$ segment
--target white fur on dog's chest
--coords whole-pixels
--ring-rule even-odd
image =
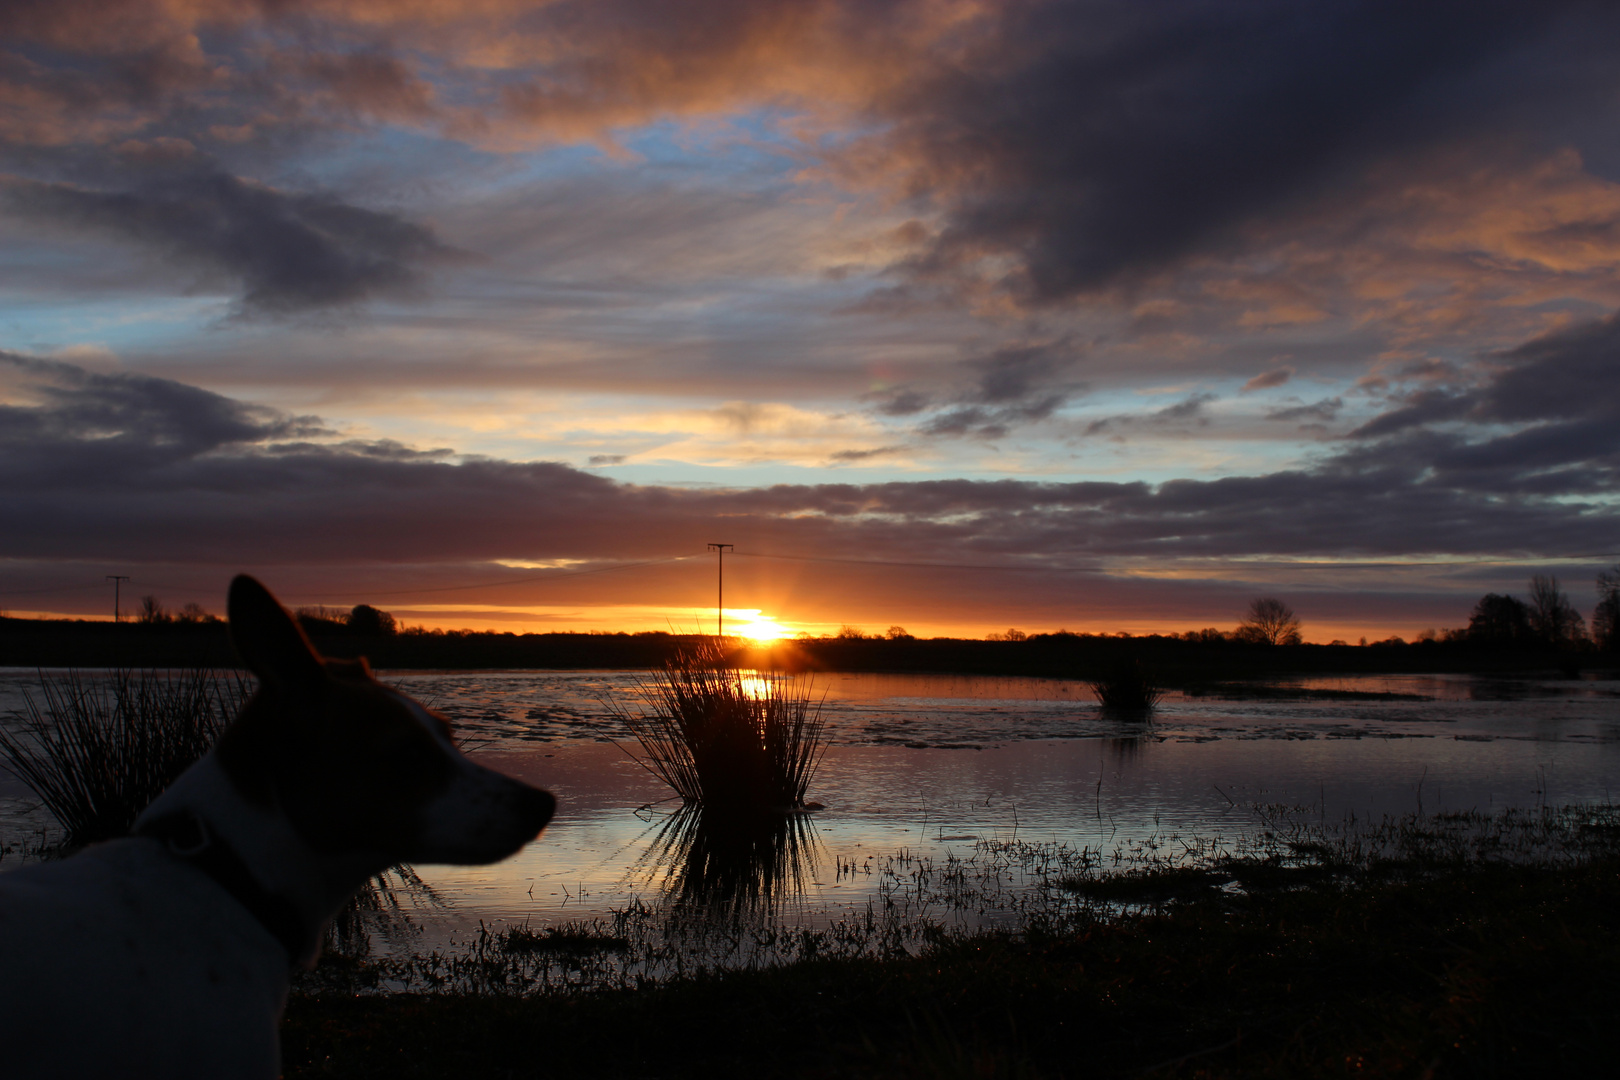
[[[101,844],[67,860],[0,874],[0,939],[8,944],[0,956],[0,1073],[23,1076],[275,1077],[278,1055],[277,1025],[289,984],[286,952],[265,929],[201,871],[173,859],[154,840],[130,839]]]

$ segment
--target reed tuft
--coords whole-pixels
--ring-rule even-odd
[[[63,827],[69,847],[126,835],[139,814],[190,765],[201,758],[249,698],[252,689],[245,676],[192,669],[170,672],[120,670],[103,679],[76,672],[41,676],[40,699],[25,692],[25,708],[0,727],[0,764],[30,788]]]
[[[1105,712],[1147,718],[1165,693],[1137,661],[1127,661],[1118,665],[1101,679],[1090,684]]]
[[[754,688],[740,670],[728,663],[718,642],[709,641],[679,653],[639,687],[647,708],[636,712],[610,702],[618,717],[635,736],[643,754],[631,756],[675,791],[685,803],[723,812],[800,809],[805,803],[805,793],[827,747],[819,702],[811,702],[809,683],[788,677],[764,676]]]

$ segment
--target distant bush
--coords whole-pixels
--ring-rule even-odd
[[[1526,643],[1533,639],[1528,606],[1510,595],[1490,593],[1481,598],[1476,604],[1471,614],[1468,629],[1469,640],[1477,643],[1502,645]]]
[[[354,607],[346,618],[346,625],[351,632],[368,636],[390,636],[396,632],[397,624],[393,615],[366,604],[361,604]]]
[[[1163,691],[1137,661],[1132,660],[1120,664],[1101,680],[1095,681],[1091,685],[1104,711],[1144,719],[1148,718],[1163,695]]]

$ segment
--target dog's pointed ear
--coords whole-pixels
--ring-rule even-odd
[[[251,576],[239,574],[231,583],[228,599],[228,615],[232,639],[243,661],[264,685],[278,690],[297,691],[314,686],[325,675],[321,659],[296,621],[263,585]]]

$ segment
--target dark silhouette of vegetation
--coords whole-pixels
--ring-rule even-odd
[[[388,636],[397,632],[397,624],[393,615],[366,604],[361,604],[354,607],[346,618],[346,625],[350,631],[357,634],[369,636]]]
[[[1556,576],[1533,575],[1530,584],[1529,617],[1532,630],[1542,642],[1555,648],[1578,645],[1586,640],[1584,621],[1565,593],[1561,592]]]
[[[1279,599],[1269,598],[1256,598],[1251,602],[1248,612],[1236,631],[1239,640],[1272,646],[1301,644],[1302,638],[1300,632],[1301,624],[1292,609]]]
[[[1509,595],[1487,594],[1475,605],[1464,637],[1470,644],[1505,651],[1526,652],[1536,650],[1568,653],[1590,648],[1595,643],[1599,649],[1614,649],[1616,618],[1620,613],[1620,566],[1597,575],[1598,606],[1594,612],[1592,638],[1587,635],[1585,621],[1566,594],[1560,590],[1557,577],[1536,574],[1529,580],[1529,603]]]
[[[1529,609],[1524,603],[1509,595],[1490,593],[1480,599],[1473,609],[1467,630],[1468,637],[1476,643],[1496,645],[1519,645],[1533,640]]]
[[[71,672],[64,675],[42,675],[39,700],[25,691],[25,709],[15,730],[0,725],[0,763],[31,789],[64,828],[68,845],[77,846],[126,834],[138,815],[190,765],[202,757],[244,704],[251,690],[243,677],[198,670],[169,673],[118,671],[102,678]]]
[[[636,761],[668,785],[689,805],[701,805],[716,814],[795,810],[804,805],[805,793],[826,748],[819,704],[810,702],[808,681],[781,676],[749,681],[714,639],[705,639],[697,646],[677,653],[641,687],[646,711],[634,711],[614,702],[621,719],[636,737],[643,754]]]
[[[1565,835],[1579,850],[1526,854],[1502,831],[1461,814],[1402,823],[1412,846],[1367,843],[1361,850],[1287,830],[1274,851],[1200,867],[1148,866],[1095,900],[1076,888],[1063,908],[1024,912],[1015,924],[974,932],[944,921],[895,948],[886,909],[828,930],[724,927],[716,935],[750,946],[767,936],[795,947],[789,961],[734,968],[687,963],[658,976],[601,977],[600,992],[581,992],[591,956],[612,955],[596,971],[622,971],[644,957],[692,954],[632,919],[509,931],[493,949],[481,937],[455,967],[442,956],[416,961],[421,992],[386,993],[404,965],[380,963],[357,969],[356,990],[336,981],[292,994],[281,1039],[286,1077],[531,1076],[539,1062],[558,1075],[802,1078],[989,1077],[1483,1077],[1596,1076],[1613,1068],[1612,1019],[1620,1009],[1620,931],[1612,914],[1620,903],[1620,826],[1613,807],[1585,806],[1524,815],[1524,826]]]
[[[1133,659],[1121,663],[1102,679],[1092,682],[1091,686],[1104,712],[1128,719],[1148,720],[1164,692],[1147,673],[1139,662]]]
[[[1592,619],[1592,635],[1597,647],[1607,652],[1620,651],[1620,563],[1608,570],[1599,572],[1595,582],[1599,600]]]

